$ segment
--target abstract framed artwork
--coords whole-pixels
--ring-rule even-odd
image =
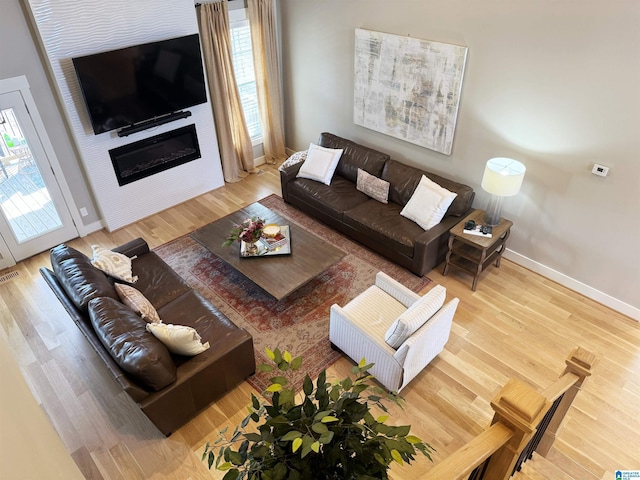
[[[362,126],[447,155],[451,154],[468,47],[424,40],[362,29],[355,29],[354,91],[354,123]]]

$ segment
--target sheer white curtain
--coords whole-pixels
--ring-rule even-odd
[[[224,178],[226,182],[236,182],[255,170],[252,144],[246,125],[233,69],[227,4],[224,0],[219,2],[205,3],[197,7],[198,16],[204,59],[208,77],[209,87]]]
[[[248,0],[248,9],[251,32],[259,107],[263,133],[263,143],[266,163],[276,163],[286,159],[286,154],[284,138],[284,127],[280,81],[280,74],[277,50],[276,21],[275,5],[274,0]]]

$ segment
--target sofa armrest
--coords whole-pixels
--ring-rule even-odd
[[[330,310],[330,342],[357,363],[364,357],[367,363],[373,363],[374,365],[369,372],[386,388],[391,391],[397,391],[401,383],[403,368],[394,358],[394,350],[384,342],[384,338],[376,339],[368,331],[360,329],[349,317],[348,313],[335,303]]]
[[[417,301],[420,297],[420,296],[383,272],[378,272],[376,275],[375,285],[407,307],[407,308]]]
[[[299,171],[301,167],[304,162],[300,162],[289,166],[281,170],[280,171],[281,187],[283,200],[288,203],[288,183],[292,181],[296,178]]]
[[[142,410],[161,432],[167,436],[182,426],[215,401],[255,372],[255,360],[252,337],[248,332],[240,328],[226,335],[204,352],[189,358],[178,367],[176,383],[160,391],[151,393],[138,404]]]
[[[150,251],[149,247],[145,240],[141,238],[137,238],[126,243],[113,249],[113,251],[123,254],[131,258],[136,256],[140,256]]]
[[[423,276],[441,261],[440,255],[441,245],[446,243],[449,237],[449,230],[465,217],[445,216],[441,222],[418,236],[414,241],[413,272]]]
[[[453,318],[459,303],[459,298],[454,298],[448,302],[398,348],[395,354],[396,360],[403,365],[404,371],[404,376],[400,390],[404,387],[434,359],[443,349],[449,338]]]

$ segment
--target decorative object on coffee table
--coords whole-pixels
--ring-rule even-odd
[[[262,237],[265,221],[258,216],[253,216],[237,224],[235,224],[226,240],[223,242],[223,246],[229,246],[237,241],[241,243],[240,251],[242,256],[252,256],[258,254],[258,249],[256,242]]]
[[[485,214],[483,210],[476,209],[451,229],[448,243],[448,247],[443,275],[446,276],[451,265],[473,274],[472,291],[476,290],[479,277],[485,266],[495,261],[495,266],[499,268],[501,258],[506,248],[506,242],[510,234],[510,230],[513,224],[510,220],[500,218],[498,224],[492,227],[492,231],[490,236],[473,235],[465,232],[464,225],[473,220],[477,224],[482,223]]]
[[[279,234],[281,233],[281,226],[275,223],[271,223],[266,225],[263,228],[263,236],[270,238],[274,238]]]
[[[274,224],[268,228],[271,233],[265,232],[262,237],[257,243],[258,247],[257,257],[262,257],[276,255],[291,255],[291,230],[289,225],[276,225]]]

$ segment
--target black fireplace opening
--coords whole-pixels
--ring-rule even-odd
[[[195,125],[193,124],[110,150],[109,152],[119,185],[122,186],[160,172],[186,163],[201,157]]]

